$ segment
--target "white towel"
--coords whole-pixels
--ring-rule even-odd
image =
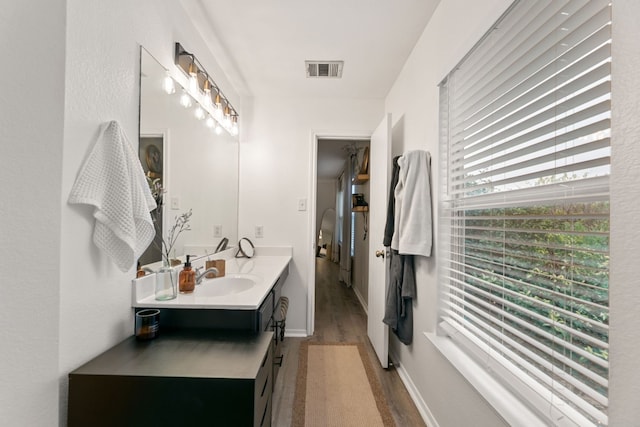
[[[125,272],[134,267],[138,258],[152,241],[155,235],[154,225],[149,212],[157,207],[152,196],[141,165],[137,156],[122,129],[116,121],[110,121],[102,130],[95,144],[77,176],[69,197],[69,204],[87,204],[95,207],[93,215],[95,219],[93,238],[94,244],[108,255],[121,271]]]
[[[422,150],[408,151],[398,159],[399,171],[399,178],[395,190],[395,209],[394,232],[391,247],[403,255],[413,255],[430,256],[432,247],[432,216],[430,178],[430,154]]]

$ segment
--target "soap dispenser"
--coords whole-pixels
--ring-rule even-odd
[[[179,289],[180,293],[190,293],[194,291],[196,281],[195,276],[196,276],[195,272],[192,268],[190,260],[190,255],[186,255],[186,261],[183,268],[180,272],[179,277]]]

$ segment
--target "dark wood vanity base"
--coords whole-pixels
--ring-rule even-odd
[[[157,339],[145,342],[129,338],[69,374],[68,426],[122,426],[145,425],[163,426],[216,425],[251,426],[271,426],[271,397],[273,381],[272,356],[273,332],[247,333],[204,330],[191,330],[161,334]]]

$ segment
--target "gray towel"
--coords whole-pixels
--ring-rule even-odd
[[[408,345],[412,343],[413,333],[413,317],[412,308],[413,300],[416,296],[416,287],[413,255],[400,255],[396,250],[391,250],[389,286],[387,290],[385,310],[384,323],[390,326],[392,330],[403,344]]]
[[[395,207],[395,190],[399,177],[399,169],[398,160],[401,156],[396,156],[393,160],[392,181],[391,179],[388,201],[388,205],[386,221],[383,242],[383,246],[387,247],[391,246],[392,239],[394,231]]]

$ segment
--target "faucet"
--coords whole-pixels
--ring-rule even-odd
[[[213,267],[211,267],[207,269],[203,272],[198,274],[197,272],[203,267],[199,267],[201,268],[196,269],[197,276],[196,277],[196,285],[200,285],[204,276],[209,273],[213,273],[216,276],[218,276],[219,272],[217,268]]]

